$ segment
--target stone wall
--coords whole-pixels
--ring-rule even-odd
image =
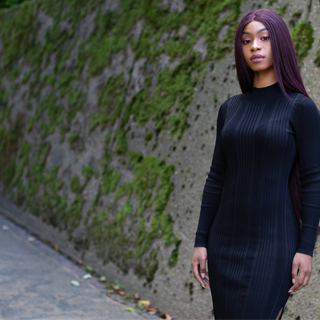
[[[0,13],[0,139],[1,209],[14,219],[60,247],[63,252],[91,266],[110,280],[117,279],[130,291],[139,291],[140,295],[150,298],[155,305],[179,319],[200,319],[211,318],[212,310],[209,290],[204,290],[193,279],[190,265],[203,185],[210,165],[214,145],[217,112],[220,105],[226,98],[240,92],[236,78],[232,44],[237,23],[246,12],[259,8],[269,8],[281,14],[290,28],[307,90],[319,106],[320,33],[318,29],[320,8],[318,1],[251,1],[227,0],[221,1],[161,0],[60,0],[28,1]],[[285,315],[288,319],[305,318],[305,311],[312,320],[320,317],[318,307],[320,295],[316,283],[319,279],[319,239],[314,259],[314,272],[311,285],[290,299]]]

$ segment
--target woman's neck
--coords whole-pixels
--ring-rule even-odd
[[[259,88],[266,87],[274,84],[278,81],[273,68],[272,69],[266,70],[259,72],[254,72],[254,76],[253,85],[254,87]]]

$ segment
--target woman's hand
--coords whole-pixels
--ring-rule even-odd
[[[299,290],[308,284],[311,276],[312,268],[312,257],[309,255],[304,254],[300,253],[296,253],[293,260],[292,269],[292,281],[294,285],[290,288],[289,293],[292,294]]]
[[[206,270],[207,250],[205,247],[196,247],[195,246],[191,264],[193,272],[194,278],[201,284],[204,289],[206,286],[210,288],[209,279],[204,276],[208,276],[208,272]]]

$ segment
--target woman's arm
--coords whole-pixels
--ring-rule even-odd
[[[315,243],[320,214],[320,116],[319,111],[313,101],[307,97],[295,107],[294,127],[296,138],[297,151],[299,159],[299,165],[301,188],[301,201],[302,223],[302,234],[300,244],[297,252],[300,253],[312,256]]]
[[[219,207],[223,184],[225,175],[226,167],[226,161],[223,152],[220,140],[220,136],[224,123],[223,108],[223,104],[219,110],[217,121],[217,131],[216,140],[213,157],[210,169],[206,181],[203,191],[201,208],[197,231],[195,241],[195,247],[207,247],[207,240],[210,229],[216,213]]]
[[[220,135],[224,124],[223,105],[222,105],[219,110],[217,122],[217,131],[215,147],[212,161],[209,173],[204,187],[200,214],[198,226],[196,234],[194,251],[191,264],[194,277],[203,287],[208,286],[210,288],[209,281],[206,277],[208,274],[206,270],[207,250],[207,240],[209,232],[217,210],[219,206],[226,168],[226,162],[223,153],[220,141]]]
[[[312,256],[319,222],[320,212],[320,114],[314,102],[310,98],[306,98],[296,106],[294,120],[294,128],[296,136],[297,153],[298,153],[300,167],[301,195],[302,227],[302,234],[300,244],[296,254],[293,260],[292,271],[292,281],[294,285],[290,288],[289,293],[293,293],[300,289],[308,284],[311,275],[312,267]]]

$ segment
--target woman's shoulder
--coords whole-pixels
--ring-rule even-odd
[[[223,114],[224,117],[226,117],[228,110],[233,109],[239,107],[239,106],[241,103],[242,97],[243,99],[243,94],[237,94],[233,96],[228,98],[228,99],[223,102],[220,108],[220,110]]]
[[[293,96],[291,95],[288,96],[293,97],[293,118],[295,123],[303,123],[307,125],[315,121],[319,122],[320,120],[320,113],[318,108],[314,101],[309,97],[308,97],[301,93],[296,93]]]
[[[243,94],[237,94],[235,95],[230,97],[225,100],[225,102],[221,105],[228,105],[238,101],[245,95]]]
[[[318,107],[317,106],[313,100],[309,97],[308,97],[303,94],[298,92],[294,92],[293,94],[289,94],[290,97],[294,99],[293,100],[294,106],[298,113],[301,112],[314,112],[318,113],[319,111]]]

